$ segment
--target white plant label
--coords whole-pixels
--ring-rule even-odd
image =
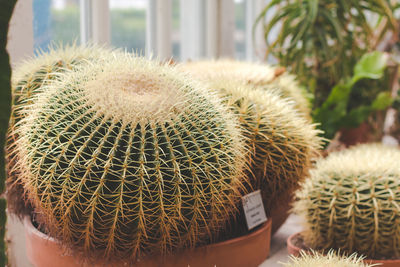
[[[242,197],[242,202],[246,220],[249,231],[250,230],[266,221],[267,221],[267,219],[264,208],[263,204],[260,190],[258,190],[253,192]]]

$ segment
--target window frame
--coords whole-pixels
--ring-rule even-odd
[[[195,60],[205,58],[234,58],[234,37],[235,23],[234,12],[235,4],[234,0],[180,0],[180,32],[181,60]],[[146,39],[145,50],[146,56],[165,60],[172,57],[172,0],[148,0],[146,11]],[[80,29],[81,43],[91,42],[105,44],[111,44],[110,35],[110,15],[109,0],[80,0]],[[25,57],[33,55],[33,17],[32,6],[33,0],[18,1],[10,24],[8,49],[10,53],[13,64]],[[261,24],[256,27],[256,36],[253,40],[253,24],[258,14],[270,0],[245,0],[245,53],[247,61],[262,61],[265,48]]]

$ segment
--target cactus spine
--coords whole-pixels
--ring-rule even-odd
[[[301,89],[294,76],[287,73],[285,69],[281,67],[273,67],[266,64],[249,63],[225,59],[226,60],[210,61],[197,61],[185,63],[182,68],[192,73],[196,77],[202,80],[212,80],[215,78],[223,78],[227,80],[233,80],[243,85],[250,85],[256,88],[267,90],[273,90],[279,92],[283,97],[288,98],[295,102],[296,109],[307,118],[310,119],[310,109],[309,102],[305,96],[306,93]]]
[[[230,112],[213,95],[172,68],[140,58],[124,55],[104,63],[81,68],[48,85],[33,106],[31,115],[24,119],[19,147],[20,165],[24,187],[50,234],[77,251],[81,250],[90,256],[99,253],[108,258],[130,257],[135,258],[147,254],[170,251],[186,247],[192,247],[212,240],[225,226],[227,220],[236,210],[236,202],[245,163],[243,137]]]
[[[101,61],[108,57],[113,56],[110,50],[93,45],[87,46],[77,46],[76,45],[63,47],[50,47],[49,53],[42,53],[37,57],[27,60],[17,67],[12,79],[12,104],[11,113],[7,137],[6,155],[8,176],[7,181],[7,189],[8,207],[9,211],[20,217],[30,212],[30,207],[24,201],[22,185],[17,183],[17,178],[19,174],[15,166],[18,159],[16,152],[16,145],[18,138],[18,128],[20,125],[20,121],[24,116],[38,93],[42,92],[45,85],[58,77],[58,74],[73,69],[82,64],[97,60]]]
[[[305,217],[307,228],[306,243],[313,248],[331,248],[340,249],[349,253],[356,252],[366,255],[371,258],[382,257],[400,256],[400,167],[398,163],[400,159],[400,151],[396,148],[386,147],[382,145],[373,144],[371,145],[362,145],[340,152],[331,153],[326,159],[319,160],[298,194],[299,201],[294,206],[295,211]]]
[[[363,262],[363,256],[359,257],[355,253],[349,256],[344,256],[339,255],[332,250],[330,250],[327,255],[324,255],[314,251],[313,250],[311,254],[303,251],[299,252],[301,253],[300,257],[296,257],[292,256],[290,258],[290,262],[286,263],[281,263],[286,267],[322,267],[320,266],[329,267],[371,267],[375,265],[370,265]]]

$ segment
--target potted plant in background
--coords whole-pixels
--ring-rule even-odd
[[[32,107],[17,129],[18,139],[16,147],[18,154],[17,170],[19,174],[17,182],[22,185],[34,210],[33,218],[41,229],[81,257],[77,259],[102,257],[106,260],[130,262],[140,265],[152,264],[145,256],[163,255],[210,243],[224,230],[227,220],[237,209],[236,203],[243,189],[242,180],[247,157],[243,138],[234,118],[218,100],[200,85],[186,78],[170,67],[129,55],[114,55],[114,59],[104,63],[81,65],[76,70],[66,72],[44,86],[33,102]],[[252,266],[261,263],[267,255],[269,222],[260,228],[264,234],[257,246],[252,252],[262,250],[262,256],[250,258],[246,254],[244,262],[229,254],[230,262]],[[197,264],[207,262],[206,255],[217,248],[199,250],[198,258],[190,259]],[[177,264],[167,255],[154,260],[153,264]],[[38,265],[40,260],[53,261],[49,256],[40,258],[40,253],[31,253],[32,260]],[[36,245],[28,242],[28,251],[33,251]],[[210,263],[219,263],[225,259],[214,259]],[[31,219],[26,219],[26,225],[31,225]],[[31,226],[27,235],[34,234]]]
[[[374,132],[365,123],[369,116],[375,112],[383,111],[392,104],[393,100],[389,89],[383,90],[382,89],[366,91],[368,89],[364,85],[368,83],[372,83],[378,86],[376,82],[383,78],[387,67],[388,54],[376,51],[370,53],[364,54],[354,67],[353,76],[342,80],[336,85],[332,89],[328,97],[320,107],[314,109],[313,116],[316,121],[321,122],[320,128],[324,131],[325,136],[330,139],[334,137],[337,132],[340,131],[340,141],[348,145],[353,145],[359,142],[367,142],[370,140],[380,140],[383,133],[381,129],[383,125],[378,125],[375,134],[378,136],[374,137]],[[379,123],[383,123],[382,118]]]
[[[370,144],[368,145],[361,145],[339,152],[332,152],[327,158],[319,160],[314,168],[310,172],[310,179],[306,180],[297,195],[298,199],[294,206],[294,212],[301,215],[305,219],[306,227],[304,232],[293,235],[288,239],[288,249],[290,254],[297,255],[301,249],[312,249],[317,250],[334,249],[349,253],[357,252],[358,254],[367,256],[366,263],[381,263],[385,266],[400,266],[399,228],[400,212],[399,205],[400,187],[400,168],[398,163],[400,159],[400,149],[379,144]]]
[[[0,116],[0,159],[0,266],[5,266],[7,262],[5,237],[6,223],[6,202],[3,197],[3,193],[5,188],[5,179],[6,175],[4,157],[4,146],[6,137],[6,133],[9,119],[11,103],[11,88],[10,90],[11,69],[9,61],[9,56],[6,48],[8,37],[9,22],[16,2],[16,0],[12,0],[8,1],[2,1],[0,7],[0,30],[1,34],[0,49],[0,67],[1,71],[0,82],[0,111],[1,109]]]
[[[319,109],[332,104],[332,92],[346,90],[341,87],[354,75],[353,70],[360,58],[367,53],[380,49],[385,50],[388,43],[395,43],[399,33],[399,26],[394,14],[395,1],[388,0],[376,2],[367,0],[360,2],[356,0],[346,1],[334,1],[304,0],[300,1],[290,0],[284,2],[275,0],[270,2],[264,9],[257,18],[256,23],[264,23],[264,32],[267,45],[267,54],[271,54],[276,57],[281,65],[288,67],[290,71],[298,76],[300,81],[313,95],[313,110]],[[335,135],[331,132],[339,132],[343,135],[347,133],[341,127],[349,129],[358,127],[361,121],[361,128],[370,128],[378,124],[382,129],[383,117],[374,109],[370,109],[373,102],[383,92],[391,92],[390,83],[390,76],[393,72],[388,69],[382,78],[375,81],[361,80],[354,84],[345,107],[346,113],[350,113],[354,109],[353,115],[357,115],[357,110],[364,106],[369,106],[369,117],[372,123],[368,123],[365,119],[366,109],[362,109],[361,116],[355,116],[355,120],[343,125],[333,126],[334,123],[325,127],[329,129],[324,136],[330,139]],[[321,117],[320,112],[313,113],[314,120],[324,126],[325,121]],[[375,136],[380,137],[382,133]]]
[[[274,68],[267,65],[255,64],[225,60],[209,61],[189,62],[180,65],[180,69],[187,72],[197,79],[207,83],[212,92],[218,92],[226,104],[238,117],[243,129],[243,133],[248,139],[247,145],[251,153],[248,160],[251,169],[247,174],[247,184],[250,190],[261,189],[265,212],[272,220],[272,233],[276,232],[286,219],[292,200],[292,192],[298,188],[299,183],[305,177],[312,162],[318,156],[318,151],[322,145],[322,139],[318,136],[319,132],[309,121],[309,109],[305,98],[292,75],[287,74],[280,68]]]

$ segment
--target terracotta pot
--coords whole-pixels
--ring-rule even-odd
[[[295,245],[294,241],[297,237],[301,235],[301,233],[296,233],[291,235],[290,235],[287,240],[287,246],[288,254],[290,255],[297,256],[295,257],[300,256],[300,252],[302,249],[296,245]]]
[[[295,256],[300,256],[300,252],[302,249],[294,243],[294,240],[298,238],[299,235],[301,235],[301,231],[300,233],[296,233],[289,236],[287,240],[287,249],[289,254]],[[369,259],[365,259],[364,262],[368,264],[381,264],[378,266],[387,267],[400,267],[400,259],[381,260]]]
[[[185,267],[189,266],[194,267],[200,267],[215,266],[222,267],[226,266],[233,267],[255,267],[261,264],[268,256],[270,247],[271,227],[271,220],[269,220],[247,235],[222,242],[205,246],[171,255],[142,260],[137,262],[123,262],[106,265],[115,267],[124,266],[147,267],[157,267],[161,266],[166,267]],[[26,240],[27,255],[32,264],[36,267],[76,267],[91,266],[96,267],[105,266],[101,262],[93,264],[85,264],[83,260],[73,256],[62,248],[56,240],[46,235],[33,226],[30,217],[26,216],[24,220]]]

